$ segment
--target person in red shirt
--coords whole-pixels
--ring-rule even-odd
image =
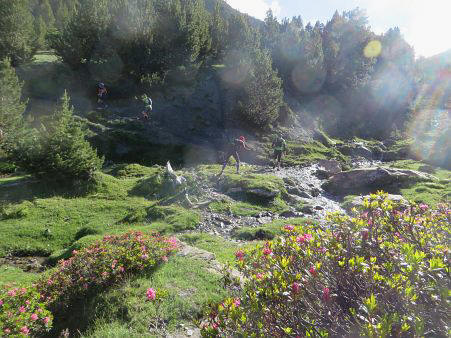
[[[225,155],[222,169],[220,173],[219,172],[218,177],[222,175],[227,165],[229,158],[232,157],[235,159],[236,163],[236,173],[239,174],[240,164],[239,151],[242,149],[246,150],[250,150],[251,149],[246,146],[246,141],[244,136],[240,136],[238,139],[234,139],[233,142],[228,145]]]
[[[105,83],[99,83],[97,90],[97,102],[99,106],[101,105],[105,107],[106,109],[107,105],[104,102],[105,98],[107,94],[107,90],[104,84]]]

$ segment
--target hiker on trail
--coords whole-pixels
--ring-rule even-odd
[[[232,143],[229,144],[226,150],[222,169],[218,177],[222,175],[227,165],[228,161],[232,155],[236,162],[236,169],[237,169],[236,173],[239,174],[240,164],[239,152],[241,149],[248,150],[252,150],[246,146],[246,141],[244,136],[240,136],[238,139],[234,139]]]
[[[273,168],[274,170],[277,166],[280,170],[283,153],[286,151],[286,143],[282,136],[278,135],[274,140],[272,144],[272,146],[274,150],[274,156],[275,162]]]
[[[149,115],[152,111],[153,107],[151,98],[149,97],[145,94],[144,93],[141,97],[141,101],[143,102],[144,106],[144,108],[142,112],[141,113],[142,119],[146,121],[149,119]]]
[[[97,103],[100,107],[101,105],[105,108],[107,108],[107,106],[104,102],[105,98],[107,94],[107,90],[104,83],[100,83],[98,84],[97,93]]]

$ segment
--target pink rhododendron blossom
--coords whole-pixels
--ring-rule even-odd
[[[300,292],[300,287],[301,285],[299,283],[295,282],[293,282],[292,287],[293,293],[297,294],[298,293]]]
[[[233,304],[237,307],[239,307],[241,303],[240,304],[240,300],[241,299],[237,298],[235,300],[234,298]]]
[[[0,306],[4,305],[3,304],[3,301],[1,299],[0,301]]]
[[[263,279],[263,274],[261,273],[257,273],[256,276],[256,278],[260,280]]]
[[[292,225],[285,225],[284,229],[288,231],[290,231],[294,230],[294,226]]]
[[[75,255],[79,252],[77,250],[73,250],[72,253],[72,255]]]
[[[30,303],[30,300],[27,300],[25,301],[26,305],[30,305],[31,301]]]
[[[309,241],[313,239],[312,235],[310,234],[305,234],[304,236],[306,241]]]
[[[22,333],[26,335],[28,335],[29,331],[29,329],[25,326],[21,328],[20,331]]]
[[[167,256],[163,256],[162,259],[164,262],[168,262],[168,257]]]
[[[8,328],[5,328],[4,331],[5,334],[10,334],[11,332],[12,331]]]
[[[266,247],[263,251],[263,254],[266,255],[270,255],[272,252],[272,250]]]
[[[49,279],[47,282],[47,286],[48,284],[49,286],[53,284],[53,280]]]
[[[50,318],[49,317],[45,317],[44,319],[43,317],[43,321],[46,326],[50,321]]]
[[[120,265],[119,270],[121,273],[125,271],[125,269],[122,265],[121,267]]]
[[[316,272],[315,267],[311,266],[313,267],[310,267],[309,272],[314,276],[318,275],[317,274],[317,270]]]
[[[240,260],[243,260],[245,254],[244,253],[242,250],[238,250],[235,254],[236,258]]]
[[[20,291],[23,296],[27,291],[27,289],[25,288],[21,288]]]
[[[38,319],[38,315],[34,313],[30,316],[31,320],[36,321]]]
[[[156,291],[152,288],[148,288],[146,294],[146,295],[149,301],[150,300],[155,300],[156,298]]]
[[[328,302],[330,299],[330,291],[328,287],[324,287],[323,289],[322,298],[323,301]]]
[[[24,306],[22,306],[19,308],[19,312],[21,313],[24,313],[26,310]]]
[[[7,294],[8,294],[8,296],[12,297],[16,296],[16,290],[9,290]]]
[[[422,203],[422,204],[419,205],[420,210],[424,212],[429,209],[428,205]]]
[[[298,236],[296,239],[297,242],[301,244],[303,244],[305,241],[305,237],[303,236]]]

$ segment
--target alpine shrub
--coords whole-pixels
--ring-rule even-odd
[[[284,226],[284,236],[250,250],[240,250],[236,255],[238,268],[244,276],[244,284],[238,288],[230,288],[231,296],[219,305],[213,306],[208,321],[203,324],[202,333],[204,337],[225,336],[275,337],[290,336],[309,337],[313,336],[418,337],[424,336],[447,337],[450,331],[451,318],[449,293],[450,285],[449,265],[450,211],[449,206],[441,205],[435,210],[423,204],[404,207],[388,199],[385,193],[377,193],[366,199],[362,208],[354,217],[332,214],[325,225]]]

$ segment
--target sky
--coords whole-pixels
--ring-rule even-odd
[[[266,11],[270,8],[278,19],[300,15],[305,24],[310,21],[314,24],[318,20],[324,23],[330,20],[336,9],[340,12],[358,7],[366,10],[371,28],[374,32],[379,34],[385,32],[392,27],[399,27],[406,41],[414,47],[417,57],[421,55],[427,57],[443,52],[451,48],[451,0],[225,0],[232,7],[257,18],[264,19]]]

